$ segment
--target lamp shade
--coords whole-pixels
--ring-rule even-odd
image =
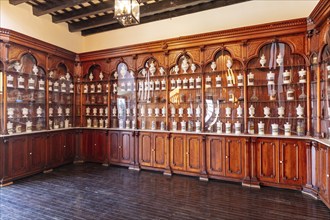
[[[127,26],[139,24],[140,20],[140,12],[139,1],[137,0],[115,0],[115,5],[114,18],[116,18],[123,26]]]

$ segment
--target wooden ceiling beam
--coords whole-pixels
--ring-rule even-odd
[[[82,9],[72,11],[62,14],[54,15],[52,16],[52,20],[55,24],[56,23],[64,22],[88,16],[93,15],[112,10],[114,10],[114,3],[113,1],[109,2],[102,2],[98,4]],[[164,1],[162,2],[156,1],[157,5],[156,9],[155,7],[156,4],[144,4],[148,1],[141,1],[142,6],[141,7],[141,14],[146,12],[144,11],[150,11],[150,13],[154,13],[155,9],[159,14],[161,7],[164,11],[169,10],[167,9],[176,5],[181,5],[179,6],[184,7],[187,5],[191,5],[198,4],[202,2],[209,2],[212,0],[189,0],[176,0],[174,1]]]
[[[30,0],[9,0],[9,3],[13,5],[18,5],[19,4],[28,2]]]
[[[61,10],[67,8],[72,7],[76,5],[78,5],[82,3],[89,2],[89,0],[70,0],[72,1],[64,0],[57,0],[55,1],[47,1],[47,3],[43,4],[40,3],[39,5],[35,6],[33,6],[33,14],[37,16],[39,16],[47,14]]]
[[[169,10],[173,11],[190,6],[194,6],[203,3],[209,3],[215,0],[173,0],[171,1],[164,1],[148,4],[141,6],[140,11],[140,17],[153,16],[155,15],[158,21],[156,13],[157,14],[163,13],[169,11]],[[85,20],[79,22],[75,22],[71,24],[69,24],[69,29],[71,32],[75,32],[85,30],[92,28],[100,27],[106,25],[112,25],[118,22],[114,18],[113,19],[114,15],[113,13],[102,16],[91,19]]]
[[[156,14],[154,13],[146,16],[144,15],[148,13],[142,14],[141,13],[140,24],[148,23],[149,22],[161,20],[175,17],[187,14],[215,8],[243,2],[247,1],[251,1],[249,0],[231,0],[229,1],[211,1],[207,3],[196,5],[193,7],[188,7],[165,12]],[[90,28],[84,28],[84,30],[82,30],[82,35],[85,36],[101,32],[114,30],[123,27],[118,24],[113,22],[106,25],[97,27]]]
[[[93,5],[88,7],[76,10],[71,11],[63,14],[53,15],[52,17],[52,21],[55,23],[59,23],[68,21],[84,17],[97,14],[111,10],[115,9],[114,8],[114,2],[112,1],[108,1],[106,2],[102,2],[98,4]]]

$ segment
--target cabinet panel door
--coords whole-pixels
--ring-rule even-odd
[[[57,166],[61,164],[63,159],[62,157],[63,153],[63,137],[62,133],[58,132],[59,133],[51,133],[49,137],[48,148],[48,165],[54,167],[52,166]]]
[[[93,149],[94,145],[93,140],[93,131],[91,130],[84,130],[83,133],[83,157],[85,161],[91,161],[93,156]]]
[[[110,134],[110,161],[114,162],[118,162],[120,161],[119,156],[119,132],[115,132],[111,131]]]
[[[153,141],[155,142],[153,143],[154,149],[154,158],[153,162],[154,162],[153,166],[159,168],[164,168],[166,167],[167,149],[167,134],[160,134],[156,133],[155,132]]]
[[[121,132],[121,142],[119,147],[120,149],[120,161],[124,163],[130,163],[131,159],[130,157],[131,153],[131,147],[133,147],[133,140],[132,133],[128,132]]]
[[[152,161],[151,157],[153,150],[152,144],[152,140],[151,133],[140,133],[139,140],[139,149],[140,153],[139,154],[140,164],[143,166],[152,166]]]
[[[321,197],[328,202],[329,202],[329,176],[328,178],[329,172],[329,166],[328,164],[330,163],[328,155],[328,148],[325,146],[321,146],[319,152],[319,176],[320,180],[319,181],[319,192]]]
[[[13,177],[25,174],[28,171],[29,167],[28,160],[29,156],[28,145],[27,137],[22,136],[20,137],[9,138],[8,143],[8,148],[9,152],[8,159],[9,164],[8,165],[8,172],[9,176]]]
[[[209,137],[207,138],[206,147],[206,156],[207,172],[212,175],[216,175],[223,176],[225,175],[225,143],[224,138],[216,137]]]
[[[64,136],[63,158],[64,162],[69,162],[74,161],[75,155],[75,133],[73,132],[65,132]]]
[[[193,136],[194,135],[187,135],[186,141],[187,139],[186,147],[187,153],[186,151],[187,157],[187,171],[194,172],[200,172],[201,168],[201,164],[200,166],[201,160],[201,154],[202,144],[202,140],[201,136],[197,135]]]
[[[98,162],[102,163],[105,162],[106,154],[106,150],[105,152],[107,141],[107,136],[106,132],[102,131],[93,131],[93,143],[94,143],[92,155],[92,159],[94,162]]]
[[[34,135],[29,137],[29,153],[30,157],[29,159],[30,167],[31,171],[43,170],[45,168],[46,162],[46,156],[47,140],[46,136],[43,134],[39,135]]]
[[[246,146],[244,138],[236,138],[232,137],[226,139],[226,154],[225,159],[226,157],[226,176],[231,177],[238,178],[242,178],[244,177],[244,173],[245,155],[245,150]]]
[[[261,182],[265,181],[266,182],[279,182],[278,167],[278,140],[274,139],[258,139],[256,145],[256,154],[257,154],[255,158],[257,159],[257,177]]]
[[[326,171],[327,183],[326,192],[327,190],[327,199],[329,205],[330,201],[330,150],[328,147],[327,150],[327,167]]]
[[[185,170],[185,160],[186,156],[185,145],[185,136],[183,135],[179,135],[173,134],[171,138],[170,149],[171,154],[170,157],[171,158],[170,165],[173,170]]]
[[[296,185],[301,185],[302,181],[301,179],[302,173],[302,172],[301,168],[299,164],[304,158],[301,158],[300,151],[300,142],[295,140],[281,140],[280,143],[280,182],[282,183]]]

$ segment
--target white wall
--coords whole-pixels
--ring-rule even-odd
[[[15,6],[10,5],[7,0],[0,0],[0,26],[6,28],[11,29],[42,40],[79,53],[128,45],[183,36],[228,29],[289,19],[307,17],[319,1],[317,0],[256,0],[225,7],[204,11],[197,13],[135,26],[83,37],[78,33],[70,33],[66,24],[53,24],[49,15],[37,17],[32,15],[32,7],[26,4]]]
[[[98,34],[87,36],[84,44],[83,51],[89,51],[128,45],[152,41],[201,33],[223,30],[252,25],[297,18],[307,17],[316,5],[319,0],[256,0],[233,5],[192,14],[140,25]]]
[[[41,40],[75,52],[81,51],[82,46],[85,39],[81,37],[80,33],[69,33],[66,23],[60,24],[55,24],[51,22],[51,15],[46,15],[38,17],[33,15],[31,6],[27,4],[22,4],[15,6],[9,4],[9,0],[0,0],[0,27],[10,29],[18,32]]]

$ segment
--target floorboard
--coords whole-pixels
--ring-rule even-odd
[[[196,178],[177,175],[170,177],[165,176],[158,172],[144,171],[138,172],[119,167],[105,167],[98,164],[86,163],[84,164],[74,164],[61,167],[50,173],[40,174],[14,182],[14,184],[0,189],[0,220],[15,219],[21,220],[30,219],[36,220],[55,219],[109,219],[113,220],[122,219],[214,219],[302,219],[330,219],[330,211],[323,203],[297,191],[279,189],[268,187],[258,189],[243,187],[239,184],[213,180],[206,182],[200,181]]]

